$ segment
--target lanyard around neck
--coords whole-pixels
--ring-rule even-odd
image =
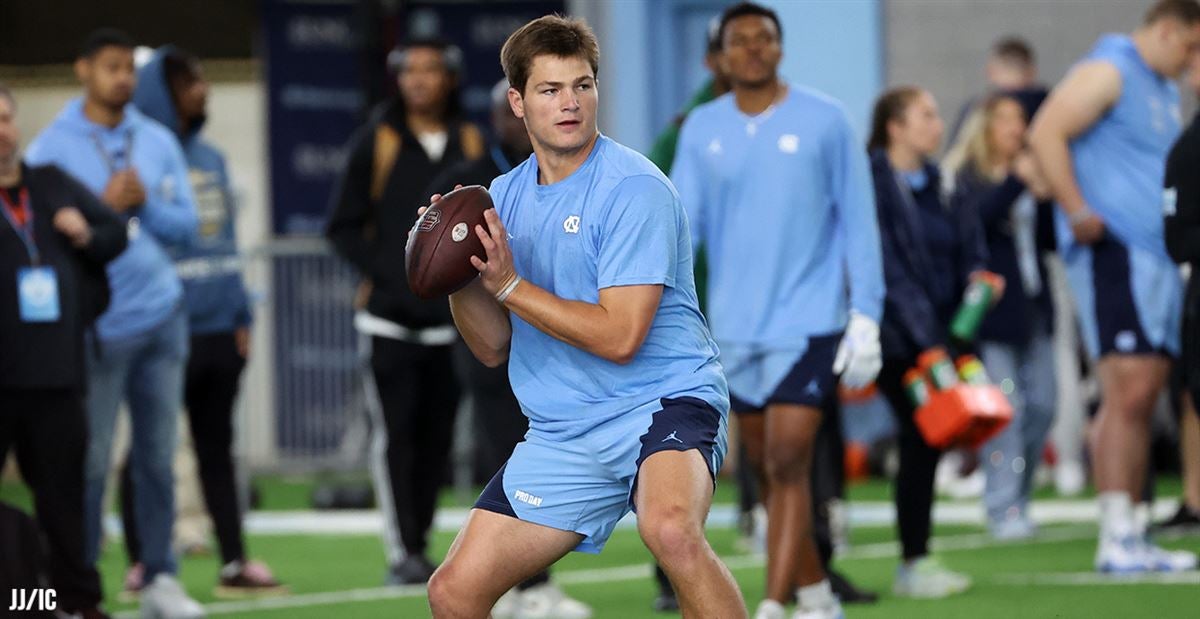
[[[119,157],[114,158],[112,154],[105,148],[99,133],[95,132],[91,133],[92,141],[105,164],[110,174],[114,174],[118,171],[129,167],[132,157],[133,131],[131,127],[124,132],[124,148]]]
[[[32,264],[36,266],[40,258],[34,235],[34,213],[31,206],[27,187],[23,187],[18,192],[19,196],[16,205],[11,200],[11,196],[8,190],[0,191],[0,201],[3,205],[4,217],[8,221],[24,244]]]

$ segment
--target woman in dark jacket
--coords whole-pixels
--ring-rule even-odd
[[[450,452],[460,391],[452,361],[452,346],[458,336],[446,301],[420,299],[407,285],[403,247],[417,216],[417,208],[427,202],[426,185],[441,172],[464,160],[476,160],[485,155],[482,133],[459,115],[459,80],[461,51],[443,41],[422,38],[394,51],[388,62],[395,71],[399,94],[374,109],[368,122],[349,140],[347,164],[333,196],[333,209],[326,232],[335,251],[353,265],[363,278],[356,301],[355,327],[370,356],[370,372],[365,374],[373,436],[370,457],[372,477],[384,516],[383,535],[389,566],[385,581],[389,585],[424,584],[435,570],[426,553],[444,471]]]
[[[905,392],[902,375],[916,364],[918,355],[925,350],[951,345],[947,327],[968,283],[984,271],[985,251],[978,216],[967,208],[951,209],[942,195],[939,170],[930,159],[939,148],[944,126],[932,95],[915,87],[900,87],[884,93],[875,105],[869,144],[877,203],[887,289],[881,333],[884,364],[877,383],[897,417],[900,427],[900,464],[894,492],[903,557],[894,586],[896,595],[916,597],[943,597],[964,591],[970,584],[969,577],[943,568],[928,553],[935,471],[941,452],[925,443],[914,423],[914,406]]]
[[[1052,328],[1053,313],[1037,236],[1038,200],[1048,194],[1031,155],[1023,150],[1026,127],[1025,113],[1020,101],[1011,95],[999,94],[988,97],[965,124],[959,141],[944,160],[943,171],[955,179],[951,201],[953,209],[977,212],[981,220],[988,252],[987,268],[1005,277],[1010,289],[983,320],[978,336],[980,355],[991,379],[1002,386],[1014,408],[1014,419],[1006,429],[983,446],[981,453],[987,478],[984,497],[991,534],[999,539],[1027,538],[1036,531],[1027,513],[1034,472],[1054,417],[1056,392]]]

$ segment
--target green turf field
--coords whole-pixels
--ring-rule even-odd
[[[1044,528],[1042,539],[1027,543],[997,545],[971,527],[940,527],[935,545],[946,563],[975,577],[976,585],[968,594],[941,601],[898,600],[887,595],[874,607],[849,607],[847,617],[945,617],[950,618],[1075,617],[1089,619],[1115,617],[1194,618],[1200,601],[1200,576],[1190,575],[1176,583],[1159,582],[1135,584],[1095,579],[1090,570],[1095,535],[1092,527],[1067,525]],[[210,608],[213,615],[236,617],[318,618],[359,617],[427,617],[429,613],[420,590],[378,588],[385,564],[378,540],[371,536],[256,536],[249,541],[252,555],[267,560],[292,590],[293,596],[265,602],[218,603]],[[648,610],[654,591],[649,575],[648,556],[633,530],[619,530],[601,556],[571,554],[553,572],[569,593],[593,605],[597,616],[627,619],[662,616]],[[891,529],[872,528],[853,531],[853,548],[837,564],[861,586],[887,592],[895,563],[895,546]],[[764,572],[759,558],[735,552],[733,530],[715,530],[709,535],[717,551],[729,562],[751,606],[762,597]],[[182,561],[181,577],[189,591],[205,604],[213,601],[211,593],[217,566],[214,558],[189,558]],[[124,567],[123,551],[115,545],[106,550],[101,567],[109,599],[115,599]],[[1167,546],[1200,550],[1200,536],[1169,541]],[[442,554],[452,538],[451,533],[436,534],[434,553]],[[132,609],[130,605],[113,604],[115,610]]]
[[[937,601],[898,600],[888,595],[897,549],[891,528],[854,528],[849,553],[838,560],[839,567],[860,585],[886,594],[880,605],[847,608],[849,618],[952,618],[1075,617],[1093,619],[1112,617],[1194,618],[1200,605],[1200,574],[1138,582],[1098,578],[1090,569],[1094,544],[1095,527],[1084,525],[1047,526],[1039,539],[1027,543],[995,544],[974,527],[943,526],[936,529],[935,549],[950,566],[973,576],[976,587],[960,597]],[[278,618],[413,617],[430,616],[420,588],[389,589],[380,587],[385,561],[378,538],[370,535],[254,535],[248,541],[252,556],[266,560],[292,591],[292,596],[266,601],[216,602],[211,594],[218,564],[215,557],[182,558],[180,576],[188,590],[209,608],[213,616]],[[654,589],[650,579],[649,556],[632,529],[620,529],[600,556],[572,554],[554,568],[555,579],[572,595],[594,606],[598,618],[634,619],[666,616],[649,611]],[[709,532],[714,548],[730,564],[751,607],[762,597],[764,572],[761,559],[736,551],[734,531],[722,529]],[[305,509],[312,482],[303,479],[269,478],[258,481],[264,509]],[[100,567],[110,608],[131,617],[136,606],[115,602],[125,567],[124,551],[117,540],[106,547]],[[887,501],[890,492],[884,481],[851,487],[849,494],[852,501]],[[0,499],[26,505],[28,500],[19,484],[0,484]],[[1164,541],[1165,546],[1200,551],[1200,536]],[[453,537],[450,531],[435,534],[433,553],[440,557]],[[1167,479],[1159,484],[1160,497],[1178,493],[1178,479]],[[732,503],[732,484],[721,484],[717,502]],[[441,501],[448,506],[460,506],[463,501],[451,492]]]

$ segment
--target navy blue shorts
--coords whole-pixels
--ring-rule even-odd
[[[730,394],[731,410],[739,414],[761,414],[770,404],[790,404],[821,408],[836,391],[838,377],[833,371],[833,364],[843,333],[839,332],[810,337],[805,351],[761,404],[757,405],[747,399],[743,399],[734,393],[732,380]],[[763,364],[769,364],[769,360],[763,360]]]
[[[1090,246],[1073,246],[1064,256],[1068,281],[1074,298],[1084,344],[1092,358],[1099,358],[1109,354],[1159,354],[1177,357],[1180,350],[1183,286],[1177,266],[1169,260],[1138,248],[1128,246],[1110,235]]]

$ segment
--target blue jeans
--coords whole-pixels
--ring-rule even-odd
[[[98,559],[104,509],[102,503],[111,454],[115,422],[121,401],[127,401],[131,423],[131,445],[129,461],[133,482],[137,524],[142,540],[142,557],[135,558],[145,566],[145,582],[150,583],[158,573],[175,573],[177,568],[171,547],[175,511],[172,463],[177,441],[177,418],[182,406],[183,374],[188,353],[188,327],[186,314],[179,308],[162,323],[147,332],[129,338],[101,342],[99,355],[90,341],[88,347],[88,396],[89,440],[85,473],[85,549],[87,561],[93,563]]]
[[[994,342],[982,342],[980,348],[982,360],[991,379],[1005,391],[1014,411],[1013,421],[981,448],[980,457],[986,472],[984,503],[989,521],[994,523],[1025,516],[1032,489],[1032,478],[1041,457],[1046,437],[1053,422],[1056,402],[1056,385],[1052,336],[1044,331],[1045,325],[1035,319],[1035,334],[1027,344],[1019,346]]]

